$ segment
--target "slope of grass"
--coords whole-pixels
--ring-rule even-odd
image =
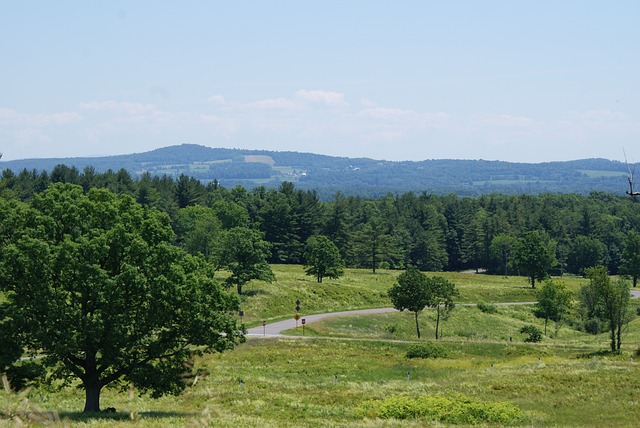
[[[115,415],[106,414],[99,418],[89,418],[76,412],[82,407],[83,393],[71,388],[55,395],[43,389],[30,392],[23,397],[12,398],[0,393],[0,405],[3,410],[13,406],[14,415],[27,417],[21,410],[28,398],[31,408],[54,413],[76,426],[104,427],[109,426],[185,426],[270,427],[425,426],[425,420],[368,420],[356,412],[364,402],[399,396],[413,397],[430,396],[454,397],[460,394],[487,403],[509,403],[524,411],[524,418],[516,426],[634,426],[640,416],[640,380],[637,363],[615,356],[601,357],[594,363],[591,358],[578,358],[579,351],[519,343],[463,342],[443,342],[455,356],[448,359],[407,359],[405,355],[411,344],[394,342],[312,339],[253,339],[233,352],[205,356],[198,364],[210,373],[180,396],[152,400],[145,396],[129,398],[127,391],[108,390],[104,393],[103,406],[112,406],[119,410]]]
[[[272,269],[276,276],[276,281],[269,283],[254,281],[245,286],[242,305],[244,316],[243,321],[250,326],[256,326],[262,319],[272,321],[292,317],[295,312],[295,300],[301,300],[301,314],[310,314],[381,307],[390,307],[391,303],[387,295],[387,290],[392,287],[401,271],[379,270],[374,274],[370,271],[359,269],[347,269],[342,277],[336,280],[324,278],[323,283],[318,283],[314,277],[306,275],[301,265],[273,265]],[[445,273],[427,273],[427,275],[440,275],[455,283],[460,292],[460,296],[456,301],[460,303],[499,302],[518,302],[535,301],[535,291],[530,288],[525,277],[509,277],[475,274],[447,272]],[[565,277],[565,281],[570,289],[577,290],[586,280],[576,277]]]
[[[508,403],[524,413],[514,426],[555,426],[614,427],[635,426],[640,418],[640,365],[629,357],[640,344],[640,320],[633,321],[625,331],[622,356],[607,354],[608,334],[592,336],[562,326],[556,336],[552,325],[540,344],[525,344],[519,330],[524,324],[544,325],[532,315],[531,306],[497,306],[497,313],[485,313],[476,307],[457,306],[443,325],[444,338],[438,343],[447,349],[448,359],[406,359],[408,348],[433,337],[435,324],[433,311],[426,311],[419,316],[424,339],[417,341],[412,313],[396,313],[328,319],[308,326],[306,334],[324,337],[251,339],[233,351],[207,355],[196,361],[196,368],[206,375],[190,381],[184,394],[154,400],[146,396],[129,395],[128,385],[103,391],[102,408],[116,407],[117,413],[90,417],[79,413],[84,403],[84,392],[74,387],[57,391],[44,386],[17,394],[0,393],[0,425],[13,426],[36,420],[49,421],[52,426],[106,427],[111,426],[154,427],[161,426],[280,427],[387,427],[452,426],[445,423],[427,420],[369,419],[357,410],[371,400],[385,400],[395,397],[442,397],[442,401],[463,395],[476,403]],[[246,320],[292,316],[295,299],[301,299],[303,311],[318,312],[390,305],[385,294],[399,272],[384,271],[374,275],[366,271],[348,270],[343,278],[319,284],[305,275],[301,266],[273,266],[279,281],[270,284],[259,282],[249,284],[243,305]],[[524,279],[449,273],[442,275],[458,284],[462,301],[528,301],[533,296]],[[583,279],[568,278],[569,288],[576,290]]]

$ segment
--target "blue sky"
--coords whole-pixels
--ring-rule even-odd
[[[126,154],[187,142],[215,147],[295,151],[392,160],[481,159],[532,162],[600,157],[622,160],[624,148],[631,161],[640,161],[640,2],[634,1],[336,1],[309,2],[299,1],[19,1],[0,0],[0,148],[5,160],[39,157],[61,157]]]

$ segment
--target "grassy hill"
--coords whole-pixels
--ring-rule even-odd
[[[50,171],[57,165],[63,164],[81,169],[92,167],[99,172],[124,168],[135,176],[145,173],[174,176],[185,174],[206,182],[216,179],[224,186],[230,188],[239,185],[249,188],[259,186],[276,187],[284,181],[291,181],[299,188],[317,190],[325,199],[339,191],[344,194],[377,197],[389,192],[400,193],[408,191],[475,196],[490,193],[518,194],[523,193],[537,194],[542,192],[587,194],[593,191],[604,191],[622,195],[627,188],[626,176],[627,166],[620,162],[598,159],[589,159],[564,162],[551,162],[535,164],[480,160],[430,160],[398,162],[360,158],[335,157],[308,153],[212,148],[191,144],[183,144],[135,154],[103,157],[76,158],[29,159],[0,162],[0,169]]]
[[[420,320],[426,340],[416,341],[412,314],[400,313],[334,318],[307,326],[307,338],[250,339],[233,351],[207,355],[195,362],[199,377],[188,379],[189,386],[183,395],[154,400],[125,386],[103,392],[102,407],[114,407],[118,411],[91,418],[78,412],[84,400],[83,391],[67,387],[59,392],[47,387],[15,394],[0,393],[0,412],[7,426],[37,421],[55,426],[107,427],[112,425],[137,427],[180,426],[265,427],[383,427],[456,426],[547,426],[616,427],[635,426],[640,417],[640,367],[634,354],[640,340],[640,320],[633,321],[625,332],[622,355],[607,354],[607,334],[593,336],[564,326],[557,331],[552,328],[539,344],[525,343],[519,329],[528,323],[542,327],[542,321],[533,316],[531,306],[499,306],[496,312],[484,312],[477,307],[458,306],[444,324],[444,338],[437,342],[445,358],[409,359],[407,353],[414,345],[429,343],[434,321],[430,310],[421,314]],[[343,278],[320,284],[305,276],[301,266],[273,266],[278,280],[272,284],[256,281],[249,285],[243,304],[246,320],[251,324],[262,318],[279,319],[292,316],[295,299],[300,298],[303,313],[387,306],[386,291],[398,274],[389,270],[375,274],[362,270],[348,270]],[[461,290],[460,302],[498,302],[531,300],[532,294],[524,278],[445,273]],[[417,418],[408,413],[408,404],[417,399],[432,403],[453,403],[440,408],[432,404],[433,416]],[[575,291],[585,282],[581,277],[565,277],[568,287]],[[406,415],[408,419],[386,418],[391,413]],[[468,417],[495,417],[470,423]],[[500,417],[516,415],[506,423]]]

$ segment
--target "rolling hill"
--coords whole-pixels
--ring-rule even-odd
[[[25,170],[49,171],[61,164],[81,170],[90,166],[98,172],[125,169],[135,176],[143,174],[178,176],[182,174],[207,182],[215,179],[222,185],[229,188],[239,185],[249,188],[259,186],[276,187],[285,181],[293,182],[297,188],[316,190],[323,197],[329,197],[339,191],[343,194],[376,197],[390,192],[395,193],[410,191],[443,194],[453,193],[465,196],[477,196],[489,193],[517,194],[562,193],[588,194],[594,190],[622,194],[627,190],[627,166],[621,162],[602,159],[587,159],[561,162],[525,163],[479,160],[432,160],[395,162],[365,158],[336,157],[309,153],[213,148],[191,144],[183,144],[135,154],[101,157],[30,159],[0,162],[0,169],[9,169],[16,173]]]

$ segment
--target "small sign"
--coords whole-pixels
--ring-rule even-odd
[[[262,324],[263,327],[266,326],[266,321],[264,320],[263,319]]]
[[[293,318],[296,320],[296,321],[300,319],[300,315],[296,313]]]
[[[307,320],[303,319],[301,321],[302,325],[305,325],[306,321]]]

